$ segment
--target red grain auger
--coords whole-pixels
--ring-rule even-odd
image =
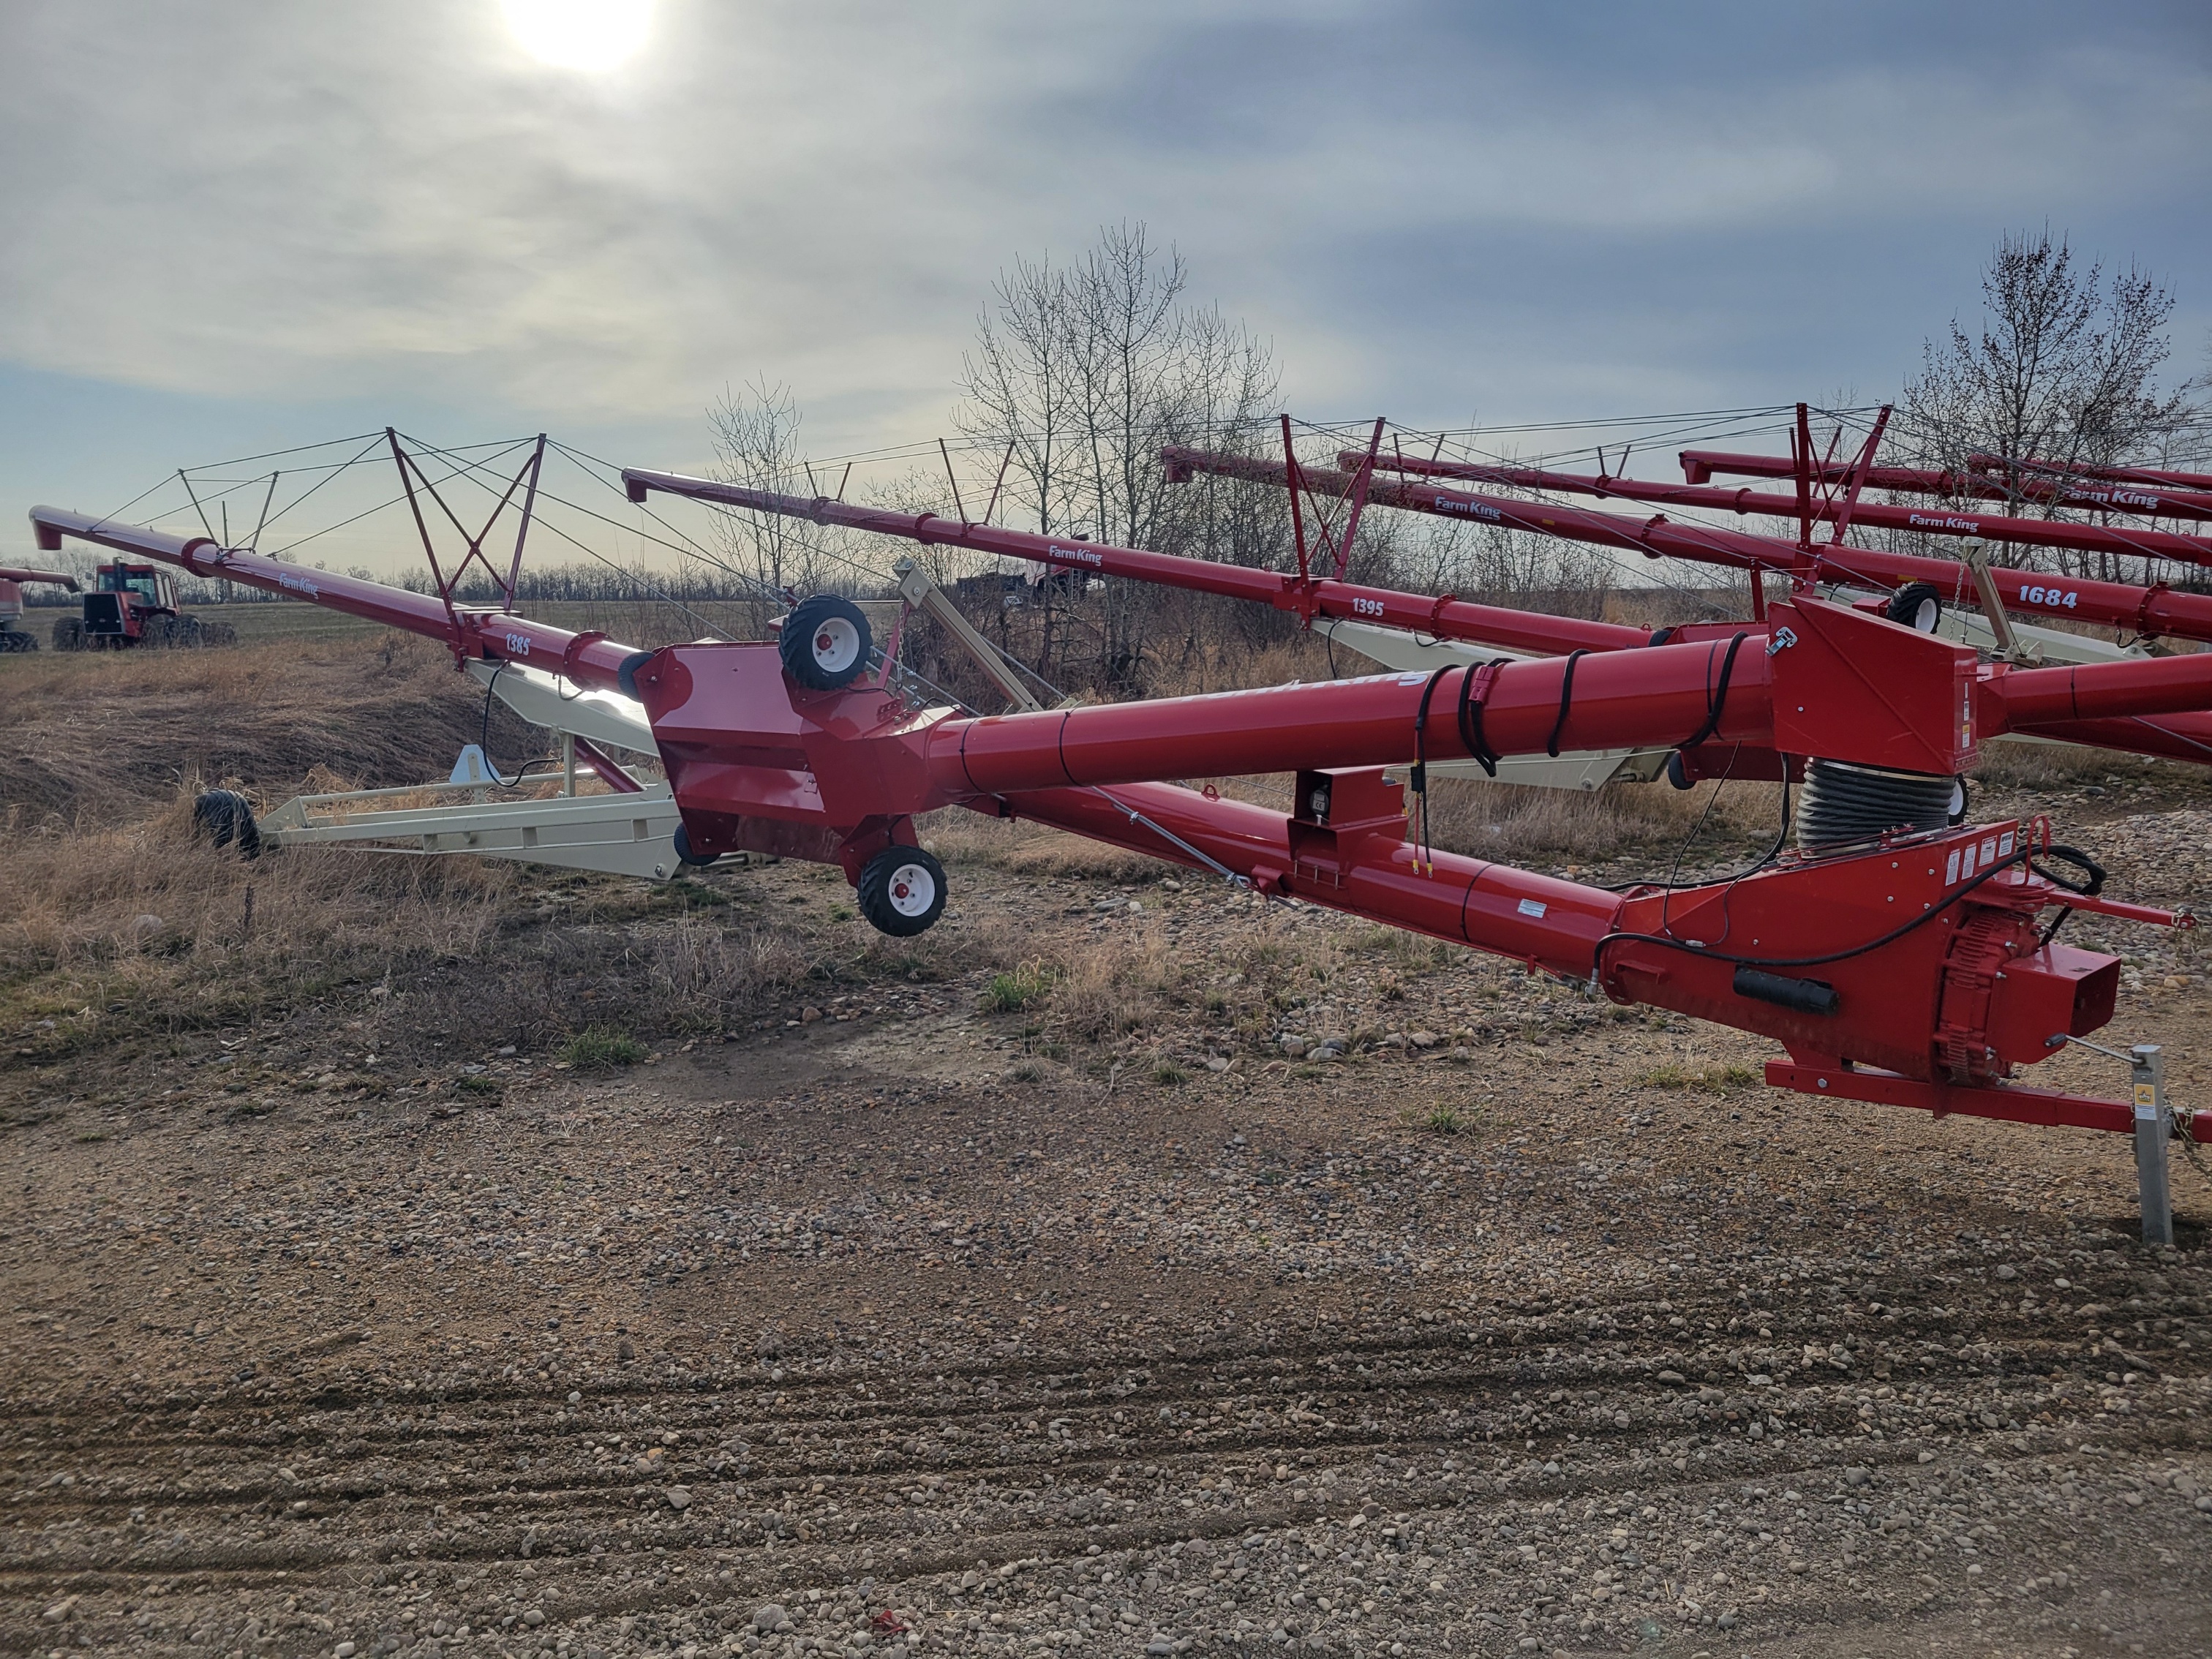
[[[40,507],[32,515],[42,548],[74,537],[439,638],[459,663],[516,663],[641,704],[682,819],[678,853],[696,864],[744,850],[840,866],[872,924],[894,935],[922,932],[944,909],[947,876],[916,836],[916,817],[947,806],[1046,823],[1231,880],[1513,958],[1623,1002],[1662,1007],[1773,1038],[1786,1050],[1768,1080],[1811,1093],[2026,1121],[2131,1132],[2162,1182],[2167,1135],[2212,1139],[2212,1119],[2021,1085],[2014,1075],[2112,1019],[2120,962],[2053,937],[2071,911],[2182,926],[2189,918],[2109,898],[2094,860],[2057,842],[2045,820],[1951,824],[1956,781],[1989,736],[2207,707],[2212,656],[2039,669],[1982,662],[1972,649],[1803,592],[1771,605],[1759,624],[1680,630],[1672,636],[1181,557],[631,470],[623,478],[633,501],[656,491],[1101,575],[1121,576],[1560,655],[1171,699],[976,716],[903,696],[859,607],[831,593],[799,601],[773,641],[682,644],[649,652],[529,621],[509,609],[488,610],[287,564],[250,552]],[[1615,744],[1801,757],[1809,778],[1795,849],[1729,882],[1610,891],[1430,848],[1410,836],[1407,802],[1384,768],[1474,761]],[[1172,781],[1278,772],[1296,775],[1293,810],[1274,812]],[[2146,1048],[2128,1057],[2152,1101],[2159,1056]],[[2170,1227],[2165,1200],[2146,1180],[2146,1227]]]

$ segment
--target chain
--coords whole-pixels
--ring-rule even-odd
[[[2177,1117],[2176,1127],[2184,1131],[2175,1136],[2180,1146],[2185,1158],[2209,1183],[2212,1185],[2212,1166],[2208,1164],[2193,1135],[2179,1121],[2179,1114]]]

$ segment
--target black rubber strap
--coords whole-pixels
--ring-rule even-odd
[[[1411,773],[1410,787],[1416,794],[1425,794],[1426,785],[1425,758],[1425,726],[1432,697],[1438,684],[1450,670],[1451,665],[1437,670],[1429,677],[1418,706],[1414,726],[1416,759]]]
[[[1747,632],[1738,632],[1732,638],[1722,665],[1717,689],[1710,696],[1707,718],[1697,732],[1677,746],[1680,750],[1699,746],[1714,735],[1721,721],[1737,654],[1748,635]]]
[[[1462,679],[1458,711],[1458,726],[1462,744],[1483,769],[1486,775],[1495,778],[1499,757],[1489,748],[1483,730],[1483,702],[1474,695],[1475,688],[1510,659],[1500,658],[1482,665],[1471,665]]]
[[[1558,715],[1547,745],[1547,755],[1556,758],[1560,753],[1560,742],[1570,708],[1572,686],[1577,663],[1581,657],[1590,653],[1585,649],[1577,649],[1566,656]]]

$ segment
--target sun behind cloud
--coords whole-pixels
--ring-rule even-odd
[[[503,18],[517,42],[535,58],[546,65],[586,73],[601,73],[614,70],[635,56],[645,46],[651,31],[655,0],[499,0]]]

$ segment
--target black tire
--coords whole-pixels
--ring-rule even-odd
[[[1956,827],[1965,822],[1972,810],[1972,798],[1969,786],[1965,777],[1954,778],[1954,789],[1951,806],[1947,814],[1948,825]]]
[[[913,937],[927,930],[941,915],[945,903],[946,879],[943,867],[934,856],[915,846],[893,845],[876,855],[863,868],[856,889],[860,914],[878,931],[892,937]]]
[[[1665,769],[1665,775],[1671,787],[1678,791],[1688,791],[1695,787],[1695,781],[1688,776],[1683,754],[1678,750],[1669,755]]]
[[[1942,611],[1942,592],[1937,586],[1927,582],[1913,582],[1898,590],[1887,605],[1885,613],[1888,619],[1918,632],[1933,634],[1938,626]]]
[[[57,621],[52,624],[52,635],[53,647],[58,651],[79,651],[85,648],[85,635],[82,617],[65,617]]]
[[[207,836],[217,848],[234,845],[245,859],[257,858],[262,843],[251,805],[238,792],[219,789],[204,792],[195,799],[193,813],[196,831]]]
[[[0,629],[0,652],[11,653],[34,651],[39,647],[35,635],[12,628]]]
[[[679,863],[688,867],[701,868],[710,866],[718,861],[719,855],[711,854],[702,855],[693,852],[685,827],[679,822],[672,838],[674,849]]]
[[[784,620],[779,639],[780,653],[786,671],[802,686],[817,690],[836,690],[849,684],[866,670],[872,647],[870,627],[864,614],[851,602],[834,594],[817,594],[800,603]]]
[[[236,643],[236,633],[234,626],[227,623],[208,623],[198,622],[198,643],[205,647],[231,647]]]

